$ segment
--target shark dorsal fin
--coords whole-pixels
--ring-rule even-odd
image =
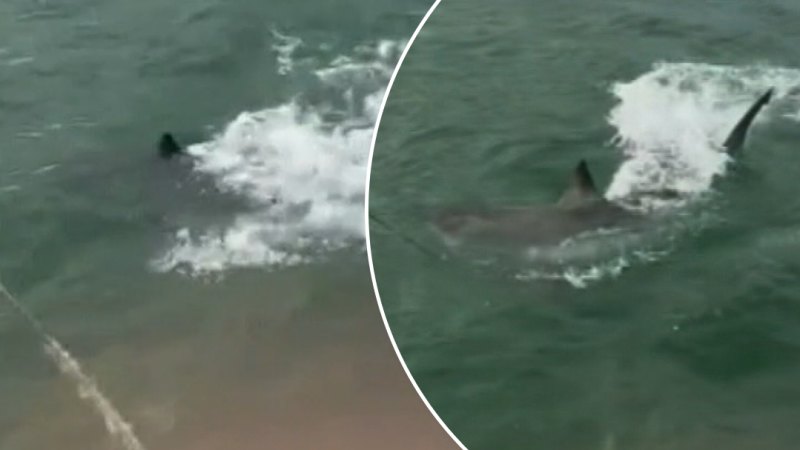
[[[599,198],[594,182],[585,160],[581,160],[573,172],[571,184],[561,197],[558,203],[558,206],[567,208],[576,206],[586,202]]]
[[[160,154],[163,158],[168,159],[183,152],[182,148],[175,139],[171,133],[163,133],[160,138],[158,144],[158,149]]]
[[[759,111],[769,102],[774,91],[771,87],[753,104],[735,126],[726,139],[723,144],[725,151],[730,154],[736,153],[743,147],[748,130]]]

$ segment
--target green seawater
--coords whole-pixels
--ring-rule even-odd
[[[452,0],[442,2],[411,47],[392,88],[378,131],[369,193],[370,237],[377,285],[393,336],[416,383],[446,424],[469,449],[595,450],[794,449],[800,437],[800,226],[800,199],[797,186],[800,103],[799,5],[793,1],[545,2]],[[617,247],[619,234],[601,240],[610,248],[576,260],[556,247],[545,260],[532,258],[526,245],[498,250],[449,244],[434,230],[432,217],[449,208],[474,209],[555,202],[569,183],[570,173],[581,158],[587,160],[599,189],[609,198],[622,202],[646,190],[680,189],[681,201],[664,204],[651,197],[649,214],[665,214],[652,235]],[[717,146],[748,106],[770,86],[776,95],[755,122],[742,155],[729,161]]]
[[[365,102],[380,99],[398,53],[430,5],[428,1],[340,0],[315,2],[216,0],[111,2],[94,0],[46,1],[11,0],[0,3],[0,281],[81,364],[127,421],[147,449],[321,448],[325,442],[340,448],[372,448],[386,439],[401,447],[434,445],[448,449],[447,439],[413,393],[391,350],[374,301],[363,243],[363,188],[373,115]],[[0,450],[125,448],[107,430],[95,407],[42,351],[42,341],[26,321],[0,297]],[[186,145],[207,143],[202,155],[164,161],[156,155],[156,141],[168,130]],[[330,207],[347,212],[326,221],[316,219],[315,210]],[[289,221],[273,211],[300,204]],[[410,428],[420,432],[400,439]]]

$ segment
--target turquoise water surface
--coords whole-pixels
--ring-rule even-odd
[[[350,449],[428,447],[451,448],[451,444],[414,393],[391,350],[375,304],[364,251],[363,198],[371,128],[382,93],[400,53],[430,2],[341,0],[321,2],[191,0],[187,2],[41,1],[13,0],[0,3],[0,281],[63,347],[46,342],[0,293],[0,448],[5,450],[346,448]],[[164,131],[173,132],[193,156],[165,161],[157,157],[155,143]]]
[[[398,74],[379,127],[370,186],[370,236],[377,284],[391,329],[410,372],[438,414],[469,449],[796,449],[800,396],[800,198],[796,181],[800,160],[800,53],[796,52],[800,7],[791,1],[543,2],[453,0],[440,5],[412,46]],[[604,197],[659,218],[643,236],[602,235],[549,248],[477,248],[444,239],[433,229],[432,218],[450,208],[479,210],[495,206],[547,204],[559,199],[578,160],[586,158]],[[771,86],[777,91],[753,127],[743,154],[732,160],[719,150],[720,143],[749,105]],[[640,193],[678,191],[677,199]]]

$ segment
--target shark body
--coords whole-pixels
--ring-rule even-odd
[[[625,208],[620,204],[606,199],[598,190],[585,160],[581,160],[573,171],[571,183],[557,203],[553,204],[513,207],[502,207],[485,210],[445,210],[435,216],[433,221],[434,227],[450,241],[468,241],[477,243],[520,245],[526,247],[553,246],[585,233],[606,229],[633,229],[646,223],[649,217],[645,214]],[[773,92],[771,88],[757,100],[737,123],[722,144],[722,148],[731,156],[736,156],[743,148],[748,131],[759,111],[770,101]],[[648,193],[669,198],[680,194],[673,191]]]

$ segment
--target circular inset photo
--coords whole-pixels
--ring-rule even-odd
[[[373,277],[388,330],[414,384],[444,425],[469,449],[655,450],[668,449],[796,449],[800,398],[800,198],[796,181],[800,168],[800,56],[795,47],[800,5],[783,0],[718,2],[712,1],[638,3],[625,1],[532,2],[460,0],[441,3],[413,41],[391,83],[375,136],[368,193],[369,248]]]

